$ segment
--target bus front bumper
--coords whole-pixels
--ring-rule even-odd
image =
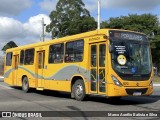
[[[139,87],[123,87],[123,86],[121,87],[111,84],[106,87],[108,87],[107,91],[108,89],[107,94],[108,97],[125,96],[147,96],[152,94],[153,92],[153,86]]]

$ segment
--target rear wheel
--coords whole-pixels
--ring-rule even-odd
[[[73,88],[73,94],[75,99],[79,101],[82,101],[85,97],[85,88],[83,80],[79,79],[80,80],[77,80],[73,86],[72,90]]]
[[[26,77],[24,77],[22,83],[22,90],[27,93],[29,90],[29,85],[28,78]]]

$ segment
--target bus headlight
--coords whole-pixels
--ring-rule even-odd
[[[113,75],[111,77],[115,85],[116,85],[121,87],[122,85],[120,81]]]

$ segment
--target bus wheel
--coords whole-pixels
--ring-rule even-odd
[[[84,99],[85,95],[85,88],[83,80],[79,79],[80,80],[77,80],[73,86],[73,93],[76,100],[81,101]]]
[[[22,90],[27,93],[29,90],[29,85],[28,78],[26,77],[23,78],[22,86]]]

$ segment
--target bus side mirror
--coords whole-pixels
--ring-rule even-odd
[[[110,44],[109,47],[109,52],[112,53],[114,49],[114,48],[112,44]]]

